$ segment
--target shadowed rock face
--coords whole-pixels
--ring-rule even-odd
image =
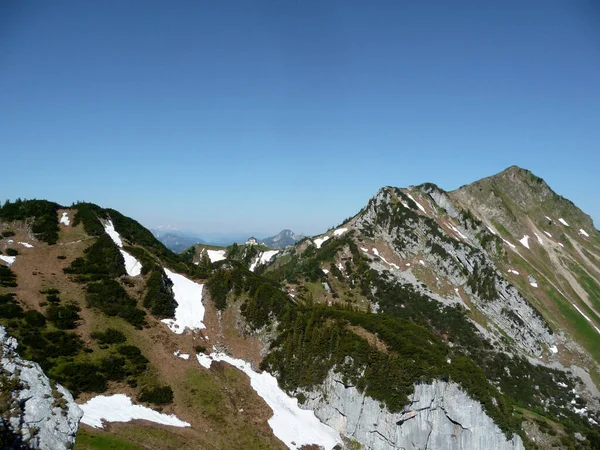
[[[20,359],[16,351],[17,343],[15,339],[8,336],[5,329],[0,326],[0,341],[2,352],[0,370],[0,395],[2,402],[2,422],[0,426],[3,448],[29,448],[55,450],[72,448],[74,444],[79,422],[83,413],[74,401],[72,395],[64,388],[57,384],[53,386],[38,364]]]
[[[313,409],[318,418],[344,435],[361,443],[362,448],[376,450],[401,449],[446,450],[471,449],[520,450],[524,448],[521,438],[515,435],[509,440],[490,417],[486,415],[479,403],[468,396],[457,384],[438,381],[428,384],[416,384],[414,393],[410,398],[410,402],[402,412],[393,414],[381,406],[379,402],[361,393],[353,386],[348,386],[343,383],[340,376],[330,372],[324,384],[317,390],[306,393],[307,400],[303,407]]]

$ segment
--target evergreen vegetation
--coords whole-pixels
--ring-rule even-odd
[[[7,201],[0,208],[0,219],[7,221],[24,221],[28,219],[33,219],[32,225],[32,231],[37,239],[44,241],[51,245],[58,241],[58,219],[57,212],[60,207],[58,204],[44,200],[24,200],[18,199],[14,202]]]

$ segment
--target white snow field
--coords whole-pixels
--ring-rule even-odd
[[[34,248],[34,246],[28,243],[24,242],[18,242],[18,243],[26,248]]]
[[[129,276],[138,276],[141,274],[142,264],[133,256],[128,253],[122,249],[123,245],[122,240],[119,234],[115,229],[113,224],[111,220],[107,220],[104,227],[106,233],[110,236],[113,241],[120,249],[120,251],[124,259],[125,267],[126,271]]]
[[[530,248],[528,243],[529,237],[528,235],[523,235],[525,236],[521,239],[519,241],[522,245],[529,249]]]
[[[336,229],[333,233],[334,236],[340,236],[349,230],[347,229],[349,228],[338,228],[340,229]]]
[[[60,223],[64,224],[65,226],[69,226],[70,224],[70,220],[67,212],[63,212],[61,217],[60,219]]]
[[[323,236],[325,237],[315,239],[314,242],[317,248],[321,248],[322,244],[326,241],[330,239],[330,237],[328,236]]]
[[[410,193],[407,193],[407,195],[417,206],[423,213],[426,213],[426,211],[424,207],[412,197]]]
[[[208,249],[206,251],[210,260],[212,263],[227,259],[226,258],[226,251],[224,250],[212,250]]]
[[[254,271],[256,267],[260,264],[265,264],[269,262],[273,256],[275,256],[278,252],[279,254],[279,250],[270,250],[263,252],[256,260],[256,261],[251,264],[249,268],[250,271]]]
[[[281,440],[290,449],[295,450],[305,445],[315,444],[330,450],[342,442],[338,433],[332,428],[320,422],[311,410],[303,410],[298,405],[298,400],[289,396],[279,388],[276,378],[267,372],[258,373],[254,371],[249,362],[231,357],[222,353],[213,353],[209,355],[198,355],[198,360],[203,367],[210,368],[211,361],[222,361],[230,364],[246,374],[251,379],[251,386],[273,411],[273,415],[268,422],[275,436]]]
[[[381,256],[376,248],[373,248],[373,253],[377,256],[383,261],[390,266],[396,269],[400,269],[401,268],[397,265],[393,263],[388,262],[383,256]],[[410,266],[410,264],[407,264],[407,266]]]
[[[6,263],[9,267],[15,262],[16,258],[16,256],[12,256],[0,255],[0,260],[5,261]]]
[[[570,225],[562,218],[557,219],[564,225],[568,227]]]
[[[111,238],[116,245],[122,249],[123,245],[121,238],[119,234],[115,229],[113,224],[111,220],[107,220],[105,225],[104,227],[105,231]]]
[[[175,334],[182,334],[186,328],[193,329],[205,329],[203,322],[205,310],[202,300],[202,294],[204,285],[194,282],[179,274],[177,274],[165,268],[165,272],[168,277],[173,283],[173,290],[175,301],[178,303],[175,311],[175,319],[163,319],[161,322],[165,323]]]
[[[589,235],[585,230],[581,229],[579,230],[579,234],[583,235],[585,237],[589,237]]]
[[[117,394],[110,396],[98,395],[79,407],[85,412],[81,421],[82,422],[94,428],[103,428],[103,420],[107,422],[128,422],[132,420],[145,420],[161,424],[179,427],[189,427],[190,424],[179,419],[174,415],[168,415],[160,413],[141,405],[134,405],[129,397],[123,394]]]
[[[120,251],[124,259],[126,271],[128,275],[133,277],[141,275],[142,266],[140,262],[134,257],[128,253],[121,249]]]

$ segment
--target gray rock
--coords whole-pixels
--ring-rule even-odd
[[[72,448],[74,444],[79,422],[83,414],[70,393],[63,387],[57,384],[52,384],[38,364],[21,359],[16,351],[17,343],[15,339],[8,336],[5,329],[0,325],[0,342],[2,349],[0,375],[4,381],[0,392],[7,401],[8,406],[2,414],[4,423],[8,425],[13,435],[21,436],[24,443],[30,448],[54,450]]]
[[[312,409],[320,420],[337,430],[341,434],[360,443],[364,449],[377,450],[405,449],[442,450],[476,449],[497,450],[524,450],[521,438],[516,435],[509,439],[483,410],[480,404],[468,396],[457,384],[438,381],[428,384],[416,384],[414,393],[410,398],[410,402],[401,413],[391,413],[377,401],[361,393],[353,386],[348,386],[343,383],[340,376],[331,372],[318,390],[304,393],[308,400],[303,404],[303,408]]]

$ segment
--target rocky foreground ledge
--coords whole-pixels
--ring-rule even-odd
[[[16,351],[17,341],[7,335],[6,330],[0,325],[1,362],[0,367],[0,414],[2,418],[0,424],[0,448],[18,449],[27,448],[56,450],[73,448],[79,422],[83,413],[69,392],[63,387],[50,381],[38,364],[21,359]]]

